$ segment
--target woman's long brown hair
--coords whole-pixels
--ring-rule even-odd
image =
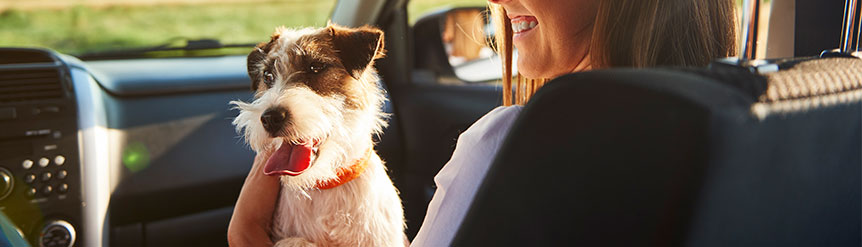
[[[732,56],[736,54],[736,18],[734,0],[601,0],[594,25],[590,49],[591,67],[595,69],[617,67],[690,66],[704,66],[714,59]],[[495,42],[498,53],[501,57],[503,72],[503,105],[525,104],[536,91],[547,82],[547,78],[534,79],[512,74],[512,56],[513,50],[511,25],[502,6],[489,3],[489,9],[496,28]]]

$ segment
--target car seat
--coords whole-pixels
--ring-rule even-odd
[[[783,62],[776,65],[781,71],[760,74],[718,62],[706,69],[617,69],[571,74],[556,79],[543,87],[524,108],[503,144],[453,242],[453,246],[623,246],[663,245],[686,246],[862,246],[862,75],[862,60],[854,58],[810,58]]]

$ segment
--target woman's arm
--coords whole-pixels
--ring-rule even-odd
[[[269,156],[268,154],[258,154],[240,192],[228,229],[228,242],[230,246],[272,246],[273,244],[270,239],[269,234],[272,218],[276,202],[280,191],[279,176],[268,176],[264,175],[262,168]]]

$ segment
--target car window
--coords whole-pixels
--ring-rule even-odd
[[[337,0],[289,0],[275,1],[253,0],[75,0],[0,0],[0,46],[44,47],[74,55],[119,50],[131,50],[149,47],[182,47],[187,45],[208,46],[238,44],[254,44],[265,40],[277,26],[294,26],[325,25]],[[171,51],[167,56],[206,55],[214,51]],[[248,53],[248,46],[223,50],[218,53]]]

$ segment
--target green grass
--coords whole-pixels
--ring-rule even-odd
[[[0,46],[12,46],[45,47],[71,54],[79,54],[86,51],[101,51],[128,48],[148,47],[183,38],[190,39],[212,38],[221,40],[223,44],[240,43],[253,43],[265,41],[276,26],[323,26],[329,17],[336,0],[272,0],[272,2],[232,3],[185,5],[176,4],[160,6],[119,5],[107,7],[90,7],[81,5],[62,9],[14,9],[0,10]],[[413,23],[419,18],[430,11],[447,7],[476,6],[486,6],[486,0],[411,0],[408,6],[409,23]],[[18,0],[0,0],[0,2],[13,2]],[[742,0],[736,0],[741,6]]]
[[[478,6],[483,7],[487,6],[487,0],[410,0],[408,6],[409,23],[413,23],[425,14],[426,14],[430,11],[450,7],[455,7]]]
[[[267,40],[276,26],[297,26],[324,25],[330,14],[335,0],[304,0],[289,2],[275,2],[263,4],[224,4],[149,6],[118,6],[98,8],[81,6],[63,9],[23,10],[8,9],[0,13],[0,46],[17,46],[46,47],[70,54],[78,54],[85,51],[100,51],[124,48],[153,46],[181,38],[195,39],[212,38],[221,40],[223,44],[238,43],[254,43]]]
[[[273,2],[201,4],[184,5],[178,4],[155,6],[127,5],[120,4],[106,7],[94,7],[81,5],[60,9],[14,9],[0,10],[0,46],[47,47],[67,54],[154,46],[170,42],[177,46],[183,45],[182,39],[198,39],[211,38],[221,40],[223,44],[254,43],[266,41],[276,26],[321,26],[326,24],[336,0],[299,0],[277,1]],[[443,7],[470,6],[486,6],[486,0],[411,0],[408,9],[411,23],[429,11]],[[238,53],[248,52],[243,50]]]

